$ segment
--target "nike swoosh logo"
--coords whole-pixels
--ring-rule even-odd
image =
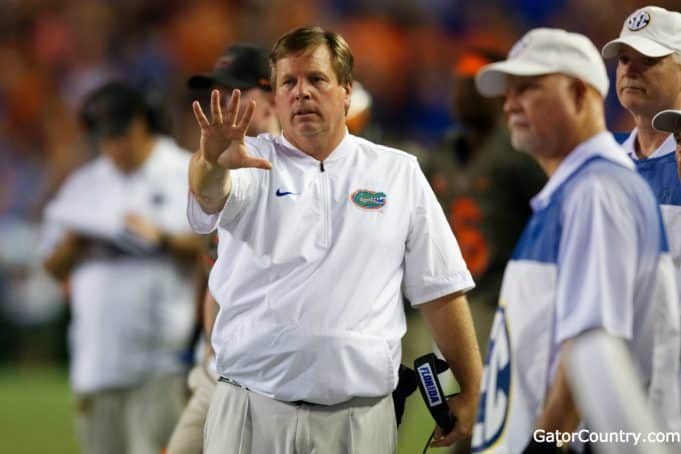
[[[277,189],[276,194],[277,197],[280,197],[288,195],[296,194],[296,193],[288,191],[282,191],[279,189]]]

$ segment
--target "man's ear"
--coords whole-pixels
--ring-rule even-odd
[[[571,88],[572,94],[575,104],[576,109],[579,113],[585,106],[587,92],[588,88],[586,82],[576,78],[572,78]]]
[[[345,91],[345,96],[344,103],[346,115],[348,111],[350,106],[352,89],[352,84],[351,82],[343,85],[343,87]]]

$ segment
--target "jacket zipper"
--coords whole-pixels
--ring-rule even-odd
[[[328,178],[325,172],[323,161],[320,161],[320,168],[321,176],[320,180],[321,212],[322,219],[321,220],[321,246],[327,248],[330,246],[331,214],[331,197]]]

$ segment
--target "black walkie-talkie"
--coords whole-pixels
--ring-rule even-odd
[[[418,358],[414,361],[414,368],[418,377],[418,385],[423,398],[433,418],[446,436],[454,427],[456,423],[456,418],[451,414],[446,397],[443,392],[439,381],[438,374],[448,369],[447,363],[439,358],[433,353],[429,353]]]

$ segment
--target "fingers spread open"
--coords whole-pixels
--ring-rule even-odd
[[[199,125],[202,129],[207,128],[210,124],[201,107],[200,103],[197,101],[193,101],[192,106],[195,117]]]
[[[255,101],[251,100],[246,106],[242,113],[240,113],[240,117],[236,125],[237,129],[241,130],[246,131],[253,117],[255,106]]]
[[[240,100],[240,90],[237,89],[233,90],[224,115],[224,123],[228,125],[234,125],[239,108]]]
[[[220,91],[216,89],[211,91],[211,113],[213,122],[220,124],[222,124],[223,120],[222,110],[220,104]]]

